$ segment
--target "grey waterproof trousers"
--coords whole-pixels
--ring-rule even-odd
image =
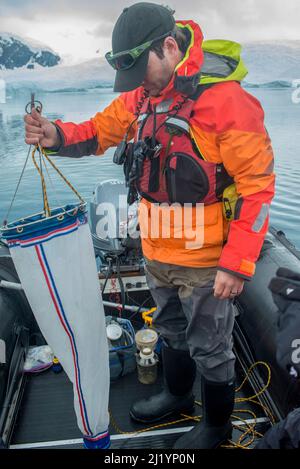
[[[153,316],[153,325],[163,338],[165,343],[173,349],[189,351],[191,356],[195,361],[199,372],[208,380],[218,382],[226,382],[233,379],[235,372],[235,357],[232,350],[233,346],[232,332],[234,324],[234,312],[232,300],[220,300],[214,297],[213,292],[214,280],[217,272],[217,268],[196,268],[186,267],[146,260],[146,276],[148,285],[157,307],[156,311]]]

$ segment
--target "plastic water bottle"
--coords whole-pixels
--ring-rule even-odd
[[[157,377],[157,367],[158,359],[156,355],[151,348],[146,347],[137,354],[137,363],[138,377],[139,381],[143,384],[152,384],[156,381]]]

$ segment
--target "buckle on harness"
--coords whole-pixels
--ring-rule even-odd
[[[159,155],[163,147],[163,145],[161,144],[157,144],[153,149],[153,153],[154,151],[152,158],[157,158]]]

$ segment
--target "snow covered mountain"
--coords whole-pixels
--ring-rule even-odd
[[[0,32],[0,69],[17,69],[25,66],[28,69],[34,69],[38,65],[42,67],[52,67],[58,64],[60,61],[60,56],[46,46],[30,39],[25,39],[13,34]]]
[[[8,93],[33,91],[38,90],[50,92],[71,91],[80,91],[89,90],[111,86],[114,79],[114,71],[108,64],[104,58],[97,58],[75,65],[67,65],[61,64],[51,68],[46,68],[40,67],[33,70],[25,68],[10,70],[0,70],[0,78],[5,80]]]
[[[5,80],[8,93],[39,90],[48,92],[96,90],[100,88],[112,86],[115,72],[107,63],[105,59],[100,57],[79,64],[70,66],[60,63],[55,66],[51,66],[49,61],[47,67],[36,64],[33,69],[26,64],[20,68],[0,70],[0,78]],[[244,44],[242,55],[249,71],[244,83],[245,87],[291,87],[293,80],[300,79],[300,41],[289,41],[281,42],[267,41],[265,42],[253,42]],[[1,62],[1,48],[0,50],[0,64]],[[41,50],[46,51],[46,47]],[[52,52],[58,59],[60,58]]]

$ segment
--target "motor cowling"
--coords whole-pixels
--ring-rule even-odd
[[[123,256],[123,262],[126,262],[130,257],[135,256],[141,259],[141,245],[139,228],[138,223],[138,203],[128,206],[127,201],[127,189],[124,182],[119,180],[110,180],[99,183],[96,187],[93,193],[93,198],[90,204],[90,222],[95,252],[105,264],[108,257],[119,257]]]

